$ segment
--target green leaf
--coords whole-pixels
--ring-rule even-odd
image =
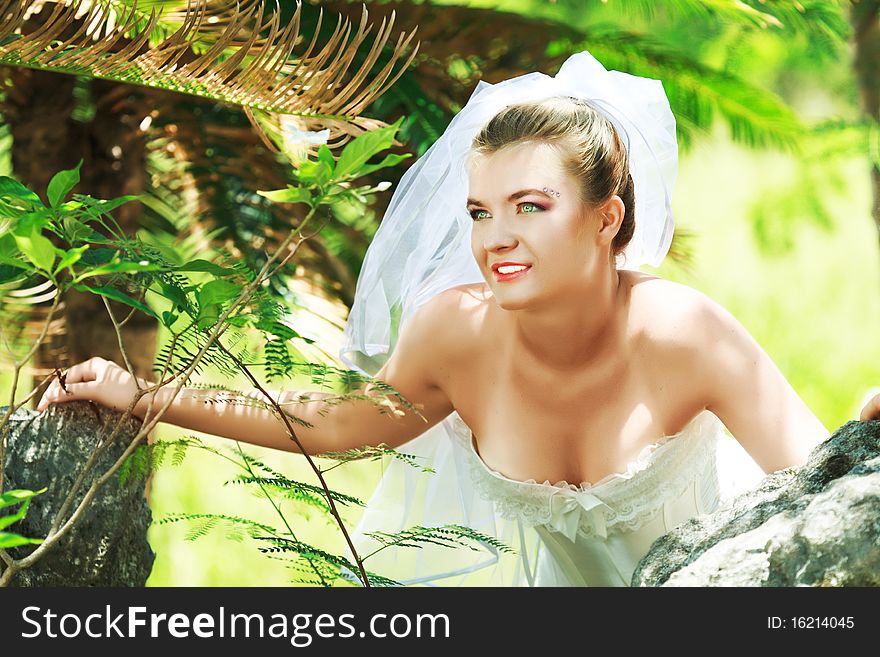
[[[257,191],[257,193],[273,202],[280,203],[310,203],[312,198],[311,193],[306,189],[299,187],[289,186],[285,190]]]
[[[0,495],[0,509],[15,505],[32,498],[47,491],[47,486],[37,491],[33,491],[24,489],[16,489],[8,491]]]
[[[51,210],[42,208],[37,210],[20,215],[15,222],[12,230],[13,234],[25,237],[29,237],[35,230],[42,232],[43,228],[49,224],[52,220]]]
[[[51,241],[34,228],[29,236],[14,235],[14,238],[20,250],[35,266],[47,272],[51,272],[55,259],[55,248]]]
[[[338,179],[360,174],[360,170],[373,155],[393,145],[394,136],[403,120],[403,116],[393,124],[383,128],[364,133],[353,140],[346,145],[337,162],[334,178]]]
[[[224,279],[218,279],[207,283],[196,291],[196,297],[200,306],[210,306],[216,304],[221,304],[238,296],[242,290],[242,286]]]
[[[405,154],[388,154],[383,160],[377,164],[363,166],[359,171],[359,175],[365,175],[384,168],[395,166],[411,156],[410,152]]]
[[[168,311],[164,311],[162,314],[162,322],[167,328],[171,328],[180,316]]]
[[[85,224],[74,217],[69,215],[62,218],[62,226],[68,242],[73,243],[87,239],[93,231],[90,227]]]
[[[83,162],[81,159],[74,169],[67,170],[63,170],[54,175],[49,184],[47,190],[47,197],[52,208],[57,207],[66,197],[73,188],[80,180],[80,168]]]
[[[140,197],[136,195],[129,195],[107,200],[95,199],[89,196],[75,194],[73,198],[87,208],[91,210],[95,211],[99,214],[105,214],[122,205],[131,201],[138,200]],[[95,212],[90,212],[90,214],[95,214]]]
[[[217,303],[212,305],[200,306],[199,312],[196,321],[196,325],[199,329],[206,330],[217,323],[219,319],[220,307]]]
[[[0,259],[0,286],[5,286],[10,285],[13,283],[20,283],[26,279],[26,275],[23,270],[29,271],[31,269],[26,266],[19,266],[16,264],[4,264]]]
[[[0,532],[0,549],[6,549],[29,544],[39,544],[44,541],[41,539],[33,539],[24,537],[17,534],[5,532]]]
[[[91,247],[87,244],[80,247],[71,248],[69,251],[57,250],[62,254],[61,259],[55,269],[54,274],[57,275],[60,271],[66,267],[69,267],[79,261],[85,251]]]
[[[74,284],[73,288],[82,291],[88,291],[120,302],[138,309],[147,314],[157,319],[160,319],[156,312],[140,301],[115,288],[108,286],[94,287],[84,284]]]
[[[0,517],[0,530],[4,529],[25,517],[30,503],[30,499],[26,499],[21,505],[18,511],[13,514]]]
[[[17,181],[7,176],[0,176],[0,198],[13,198],[18,199],[43,207],[43,205],[38,195]]]
[[[227,275],[235,271],[230,268],[224,267],[203,259],[196,259],[177,267],[174,271],[185,272],[204,272],[219,276]]]
[[[82,263],[92,267],[102,266],[115,261],[119,256],[119,250],[114,248],[97,247],[99,248],[92,248],[83,254]],[[90,239],[90,242],[95,241]]]
[[[329,167],[331,174],[332,174],[336,166],[336,162],[329,147],[325,144],[321,144],[317,154],[318,160],[325,163]]]
[[[185,291],[178,287],[164,282],[159,282],[162,289],[161,295],[173,302],[176,308],[182,312],[183,312],[190,306]]]
[[[30,265],[23,261],[18,257],[21,253],[17,245],[15,238],[12,234],[8,233],[0,236],[0,262],[20,269],[31,270]]]
[[[297,170],[297,176],[300,181],[307,185],[311,185],[324,186],[330,179],[334,169],[322,160],[306,160],[302,162]]]
[[[273,320],[261,320],[253,325],[254,327],[270,333],[284,340],[288,340],[296,338],[301,339],[307,343],[312,344],[314,340],[304,337],[292,328],[280,322]]]
[[[75,283],[90,277],[115,273],[125,273],[154,271],[163,270],[162,266],[150,263],[145,260],[138,262],[131,262],[129,261],[109,263],[81,273],[74,279]]]

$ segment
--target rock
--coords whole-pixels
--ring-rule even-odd
[[[12,580],[12,586],[143,586],[150,573],[155,556],[147,540],[147,530],[151,521],[151,513],[145,498],[143,478],[133,477],[122,487],[115,476],[101,487],[83,515],[67,536],[31,567],[18,572]],[[103,425],[109,418],[111,429],[122,414],[87,401],[73,401],[52,405],[43,413],[21,408],[10,417],[5,460],[5,490],[20,488],[34,490],[48,487],[48,491],[32,499],[26,518],[10,527],[11,531],[28,537],[41,538],[46,536],[56,512],[88,459]],[[100,476],[121,455],[139,428],[141,422],[130,418],[111,446],[99,459],[91,476]],[[31,552],[36,545],[9,550],[14,558],[22,558]],[[71,511],[82,498],[91,480],[89,476],[78,494]]]
[[[880,586],[880,421],[862,422],[850,421],[814,449],[805,465],[772,473],[762,480],[759,486],[736,497],[711,514],[687,521],[656,541],[634,571],[632,586]]]

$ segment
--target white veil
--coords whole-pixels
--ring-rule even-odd
[[[571,96],[587,102],[611,120],[627,147],[634,186],[636,214],[635,232],[617,265],[636,270],[641,264],[659,265],[669,249],[673,232],[671,197],[679,165],[675,121],[660,81],[607,70],[586,51],[572,55],[554,77],[535,72],[492,85],[480,81],[465,107],[454,118],[445,132],[403,176],[381,224],[368,249],[357,284],[355,300],[346,325],[340,357],[347,366],[373,376],[388,359],[401,329],[416,309],[437,294],[457,285],[484,281],[469,247],[472,221],[466,210],[468,183],[464,160],[477,133],[498,111],[513,103],[556,96]],[[352,538],[362,558],[382,546],[366,534],[377,531],[393,533],[416,526],[462,525],[492,536],[518,551],[514,556],[486,544],[477,550],[436,546],[383,548],[364,562],[367,569],[405,584],[464,585],[530,585],[543,548],[535,532],[497,516],[493,503],[477,495],[467,471],[461,441],[456,440],[454,414],[399,448],[435,470],[427,474],[397,459],[391,459]]]

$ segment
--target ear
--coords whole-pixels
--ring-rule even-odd
[[[606,244],[610,245],[620,228],[625,215],[625,206],[621,198],[614,194],[610,199],[603,204],[597,207],[595,211],[599,221],[599,229],[598,236],[602,244]]]

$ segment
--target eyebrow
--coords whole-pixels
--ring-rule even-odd
[[[538,189],[532,188],[520,190],[513,193],[507,198],[507,202],[511,202],[528,195],[533,194],[539,195],[552,200],[552,198],[546,193]],[[467,205],[484,205],[486,204],[476,199],[468,198]]]

